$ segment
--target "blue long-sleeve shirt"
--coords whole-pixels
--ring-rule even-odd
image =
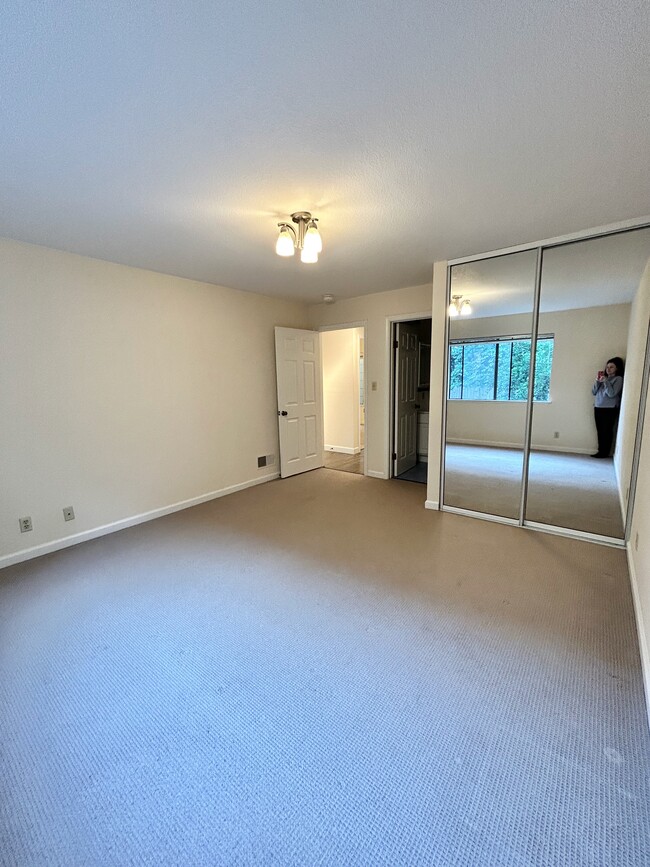
[[[596,380],[592,387],[592,393],[595,397],[594,402],[594,406],[598,408],[616,408],[620,406],[622,386],[623,386],[623,380],[621,376],[614,375],[607,377],[601,381]]]

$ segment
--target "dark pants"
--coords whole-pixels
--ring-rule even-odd
[[[615,428],[620,412],[619,408],[599,408],[595,407],[594,412],[598,443],[598,453],[600,456],[609,457],[612,449]]]

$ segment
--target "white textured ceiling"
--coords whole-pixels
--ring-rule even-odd
[[[540,297],[540,310],[544,312],[628,303],[635,297],[644,270],[650,258],[650,227],[558,246],[543,252]],[[515,253],[452,266],[451,294],[459,294],[471,301],[473,318],[532,312],[535,285],[536,255],[535,250]]]
[[[0,138],[0,235],[269,295],[318,300],[325,291],[343,297],[429,282],[434,262],[640,216],[650,211],[650,76],[649,72],[650,14],[648,0],[456,0],[373,0],[269,3],[262,0],[98,3],[4,0],[0,23],[1,125]],[[325,247],[319,263],[312,267],[274,255],[275,224],[300,208],[319,216]]]

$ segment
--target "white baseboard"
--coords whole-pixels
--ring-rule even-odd
[[[123,519],[82,532],[45,543],[7,555],[0,557],[0,569],[50,553],[142,523],[231,494],[244,489],[279,478],[279,472],[263,475],[258,478],[224,488],[183,501]]]
[[[637,579],[631,542],[628,542],[626,546],[628,564],[634,607],[641,660],[642,674],[646,703],[646,710],[648,717],[648,724],[650,728],[650,654],[646,636],[646,632]]]
[[[519,443],[475,440],[448,437],[447,442],[453,444],[462,444],[489,447],[507,448],[523,450],[523,444]],[[531,449],[534,451],[541,451],[558,452],[574,454],[591,454],[594,449],[565,447],[550,445],[540,445],[532,444]]]
[[[348,454],[352,455],[359,454],[361,450],[359,447],[355,448],[349,447],[337,446],[325,444],[324,446],[324,450],[342,454]]]
[[[386,479],[387,477],[385,473],[384,472],[368,470],[366,474],[366,475],[370,477],[382,479]]]
[[[425,504],[425,509],[434,510],[439,510],[439,502],[426,499]]]

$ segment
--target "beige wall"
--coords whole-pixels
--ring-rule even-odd
[[[338,331],[324,331],[321,335],[321,347],[323,386],[323,424],[325,449],[356,455],[360,449],[360,409],[359,364],[361,328],[352,328]]]
[[[447,319],[446,283],[447,275],[447,261],[434,262],[432,288],[432,303],[431,362],[429,419],[428,472],[426,506],[436,510],[439,506],[439,494],[442,463],[442,436],[444,372],[446,348],[445,343],[445,331]]]
[[[641,450],[634,510],[628,547],[628,553],[634,598],[641,655],[642,659],[647,709],[650,722],[650,400],[646,405],[644,421],[644,431]]]
[[[607,358],[618,355],[625,357],[631,305],[624,304],[545,313],[540,314],[539,332],[555,334],[549,403],[534,403],[532,447],[585,453],[593,452],[597,446],[593,416],[593,399],[591,388],[597,371],[603,368]],[[506,445],[523,443],[525,420],[525,403],[478,401],[448,401],[447,435],[450,440]],[[454,321],[453,338],[530,333],[531,316],[517,315]],[[559,438],[553,436],[557,430]]]
[[[431,285],[418,286],[342,300],[332,305],[319,304],[308,307],[310,327],[317,329],[329,325],[345,325],[366,323],[365,363],[367,384],[366,401],[366,458],[368,475],[387,479],[389,472],[389,412],[390,390],[389,321],[390,316],[431,314]]]
[[[650,400],[647,401],[645,412],[634,508],[629,536],[628,554],[635,605],[649,720],[650,716]],[[619,458],[621,478],[628,478],[633,455],[637,413],[634,399],[640,394],[643,372],[643,361],[649,332],[650,316],[650,265],[649,261],[633,304],[630,328],[630,355],[626,373],[626,387],[629,397],[622,407],[620,433],[622,440],[622,449]]]
[[[277,470],[278,442],[273,326],[305,327],[304,306],[6,240],[0,242],[2,289],[0,297],[0,404],[2,408],[0,447],[2,494],[0,501],[0,555],[7,564],[16,553],[220,491],[260,480]],[[275,454],[277,463],[269,469],[257,469],[257,456]],[[26,534],[19,533],[18,517],[32,516],[34,530]],[[65,524],[61,510],[72,504],[77,520]]]
[[[650,260],[646,267],[631,307],[628,337],[625,377],[625,385],[622,396],[615,464],[617,476],[620,480],[622,507],[626,509],[629,490],[628,486],[631,473],[643,372],[643,367],[650,315]]]

